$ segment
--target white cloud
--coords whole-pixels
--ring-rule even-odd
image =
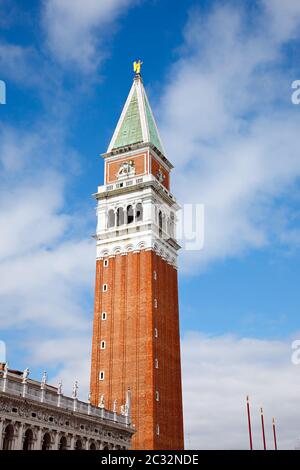
[[[168,75],[171,79],[167,83],[161,103],[161,123],[170,158],[176,165],[173,186],[179,202],[205,203],[205,248],[197,253],[183,253],[183,268],[191,272],[213,261],[242,253],[246,249],[263,247],[268,243],[275,228],[273,222],[276,218],[276,209],[273,204],[274,199],[291,192],[300,175],[300,160],[296,139],[300,123],[299,109],[291,104],[291,94],[288,70],[282,70],[282,45],[296,34],[295,26],[300,24],[299,8],[295,2],[289,2],[289,7],[284,15],[284,23],[275,27],[275,17],[279,16],[279,2],[270,2],[269,9],[250,19],[251,29],[247,24],[245,11],[241,8],[235,9],[228,5],[215,7],[208,17],[194,11],[185,30],[185,42],[180,50],[181,56]],[[276,227],[278,237],[282,242],[281,228],[278,223]]]
[[[299,34],[297,30],[299,25],[300,17],[300,5],[298,0],[286,0],[283,2],[280,0],[263,0],[263,3],[269,14],[272,20],[270,24],[272,33],[278,41],[283,41],[287,40],[291,38],[297,38]]]
[[[0,66],[2,78],[12,80],[23,87],[28,86],[39,86],[43,85],[43,72],[42,74],[43,65],[37,52],[32,46],[21,46],[17,44],[11,44],[1,41],[0,42]],[[36,73],[36,67],[39,68],[39,74]]]
[[[54,376],[50,377],[49,383],[56,385],[61,379],[63,383],[63,390],[65,394],[70,396],[72,391],[72,385],[76,379],[79,383],[79,394],[80,398],[86,401],[89,393],[90,369],[91,341],[90,334],[82,333],[79,335],[73,334],[65,334],[64,337],[51,339],[47,338],[43,341],[37,339],[34,344],[30,344],[29,350],[31,351],[28,361],[32,366],[36,365],[40,367],[48,368],[52,368],[55,363],[59,368],[59,372]]]
[[[0,239],[0,260],[6,259],[16,255],[24,255],[42,247],[46,248],[63,234],[67,227],[69,220],[69,216],[59,212],[62,204],[62,191],[59,175],[45,175],[45,179],[35,186],[17,186],[8,192],[4,191],[0,191],[0,224],[1,228]]]
[[[278,443],[279,449],[293,449],[300,436],[300,410],[298,404],[300,381],[300,366],[296,366],[291,363],[291,341],[276,341],[245,338],[239,339],[231,336],[217,337],[207,337],[196,332],[184,334],[182,345],[182,359],[185,429],[186,447],[198,449],[248,449],[249,445],[245,397],[250,394],[253,427],[254,449],[261,449],[262,445],[259,409],[264,407],[267,443],[269,449],[273,448],[271,421],[274,416],[277,422]]]
[[[91,316],[89,311],[93,286],[95,252],[94,243],[88,236],[91,231],[90,223],[94,214],[79,213],[65,206],[65,188],[72,178],[73,162],[69,162],[68,179],[54,167],[66,153],[69,159],[73,153],[72,149],[66,149],[62,142],[64,131],[58,122],[59,130],[48,123],[28,132],[5,127],[0,131],[0,172],[2,183],[0,191],[0,300],[1,304],[0,319],[2,330],[8,333],[15,332],[9,343],[9,348],[26,348],[29,356],[39,343],[41,334],[45,343],[54,335],[57,340],[64,342],[68,334],[83,337],[90,331]],[[25,331],[26,345],[17,339],[20,331]],[[51,161],[45,158],[49,153],[51,147]]]
[[[55,58],[56,58],[63,64],[75,65],[86,72],[94,71],[106,54],[107,40],[112,35],[113,23],[116,18],[129,7],[137,1],[135,0],[108,0],[104,1],[94,0],[87,0],[83,2],[80,0],[45,0],[44,5],[44,22],[47,34],[47,39],[48,45]]]

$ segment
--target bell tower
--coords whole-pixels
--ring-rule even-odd
[[[103,154],[105,169],[104,183],[94,196],[97,201],[97,230],[95,235],[97,248],[91,376],[91,402],[97,406],[101,398],[108,409],[117,409],[126,414],[126,397],[130,388],[132,416],[131,420],[137,431],[133,440],[133,449],[184,449],[178,300],[177,253],[180,247],[176,240],[176,212],[179,208],[170,190],[170,173],[173,167],[166,156],[140,74],[141,61],[134,64],[135,75],[133,83],[107,152]]]

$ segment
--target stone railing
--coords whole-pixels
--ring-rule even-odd
[[[160,189],[163,192],[170,198],[175,201],[174,197],[167,189],[163,184],[159,182],[157,178],[153,175],[149,174],[148,175],[138,176],[132,177],[112,183],[108,183],[107,185],[98,186],[98,194],[105,193],[115,190],[124,189],[132,186],[136,186],[140,184],[150,182],[154,182]]]
[[[130,414],[124,415],[113,412],[100,407],[96,407],[87,402],[82,401],[77,398],[68,397],[58,392],[58,389],[47,384],[42,384],[38,382],[27,379],[23,381],[21,376],[8,372],[5,376],[4,372],[0,372],[0,391],[8,394],[25,398],[37,402],[46,404],[69,411],[95,417],[102,419],[111,421],[123,425],[130,426]]]

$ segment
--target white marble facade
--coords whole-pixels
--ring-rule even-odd
[[[24,380],[22,375],[16,373],[0,371],[0,450],[126,450],[131,448],[131,440],[134,430],[130,423],[130,412],[124,416],[104,409],[92,406],[88,403],[79,401],[76,395],[72,397],[67,397],[62,394],[60,389],[41,382],[33,381],[27,378]]]

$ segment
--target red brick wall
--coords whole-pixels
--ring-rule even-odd
[[[133,442],[133,449],[183,449],[183,428],[178,307],[177,271],[150,250],[139,253],[130,253],[125,256],[119,255],[109,259],[109,265],[106,269],[100,259],[96,264],[95,310],[92,352],[91,385],[91,399],[94,404],[98,404],[100,394],[105,396],[105,406],[112,409],[114,400],[118,399],[118,407],[125,402],[126,389],[130,387],[132,394],[132,421],[137,430]],[[105,380],[100,382],[98,378],[101,370],[105,370]],[[100,340],[106,340],[106,350],[100,350]],[[102,283],[108,283],[108,292],[102,293]],[[104,321],[100,320],[102,311],[106,311],[108,318]],[[156,388],[160,395],[159,403],[155,399]],[[160,426],[160,436],[156,435],[156,424]],[[158,328],[158,338],[154,337],[154,327]],[[153,365],[156,357],[158,361],[158,370]],[[154,299],[158,300],[158,309],[154,308]],[[157,280],[154,280],[154,269],[157,273]]]
[[[130,160],[134,161],[135,169],[135,176],[143,175],[148,173],[148,153],[144,151],[144,153],[133,156],[121,157],[117,160],[111,161],[105,161],[106,169],[106,179],[105,184],[111,183],[117,181],[117,174],[120,168],[121,164]]]
[[[163,182],[162,183],[169,191],[170,187],[170,179],[169,172],[165,170],[165,168],[161,166],[159,162],[157,160],[152,154],[151,157],[151,161],[150,159],[151,165],[151,172],[157,179],[157,174],[160,168],[165,178]]]

